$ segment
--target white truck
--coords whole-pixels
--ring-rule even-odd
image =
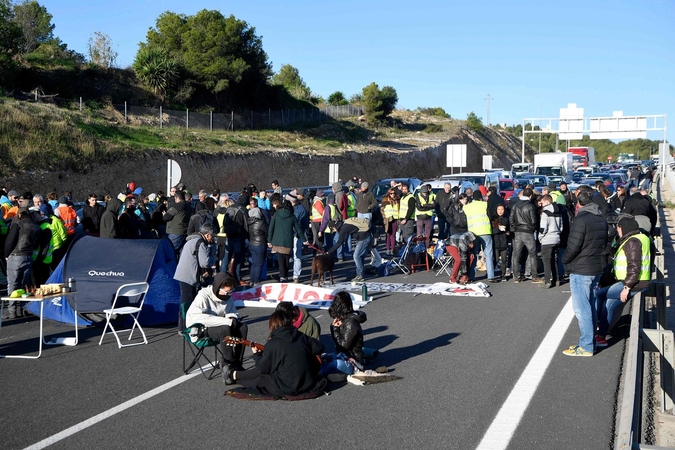
[[[542,153],[534,155],[534,175],[559,176],[564,177],[568,182],[572,181],[573,163],[573,153],[569,152],[557,152],[553,153]]]
[[[532,164],[530,163],[514,163],[511,170],[515,177],[519,177],[524,175],[528,175],[532,173]]]

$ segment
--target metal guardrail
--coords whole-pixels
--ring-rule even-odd
[[[644,352],[658,352],[660,356],[660,379],[659,392],[661,403],[661,410],[673,412],[673,401],[675,394],[675,339],[672,331],[666,329],[666,302],[664,276],[664,257],[661,237],[657,237],[654,242],[658,252],[655,258],[656,273],[650,287],[635,295],[632,300],[630,335],[627,346],[623,394],[619,406],[619,418],[616,437],[615,448],[623,450],[636,449],[649,450],[666,449],[663,447],[641,444],[642,426],[644,356]],[[648,296],[656,298],[657,316],[657,329],[643,327],[645,315],[645,301]]]

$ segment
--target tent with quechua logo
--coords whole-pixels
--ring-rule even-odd
[[[148,282],[149,286],[142,312],[139,317],[139,322],[143,325],[156,325],[177,322],[180,299],[180,289],[178,283],[173,278],[177,263],[173,246],[167,238],[145,240],[107,239],[83,235],[72,243],[67,253],[56,270],[51,275],[47,283],[61,283],[65,280],[72,279],[76,281],[76,293],[46,301],[44,305],[44,317],[53,320],[74,325],[75,309],[79,315],[78,325],[95,325],[103,315],[103,310],[111,307],[112,301],[117,290],[123,284],[138,282]],[[34,314],[39,314],[39,304],[31,303],[27,309]]]

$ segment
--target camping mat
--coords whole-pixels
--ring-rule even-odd
[[[259,393],[258,391],[243,387],[234,387],[236,388],[229,389],[224,392],[224,396],[241,400],[262,401],[274,401],[279,400],[296,401],[316,398],[322,396],[324,392],[310,392],[296,396],[285,396],[281,397]]]
[[[446,283],[442,282],[431,284],[393,283],[367,282],[365,284],[369,293],[378,292],[389,292],[421,294],[461,296],[478,297],[489,297],[490,294],[485,283],[480,282],[463,285],[455,283]],[[360,292],[364,283],[358,284],[353,284],[349,282],[343,282],[334,284],[333,289]],[[360,297],[357,293],[356,298]]]

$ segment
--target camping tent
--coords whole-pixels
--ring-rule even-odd
[[[180,287],[173,277],[176,267],[175,251],[169,239],[151,240],[105,239],[89,236],[83,236],[74,241],[58,268],[51,275],[47,283],[59,283],[70,278],[75,279],[77,294],[65,301],[62,296],[44,303],[44,317],[64,323],[74,324],[74,313],[69,301],[74,306],[76,300],[78,313],[102,313],[103,309],[110,307],[116,291],[121,284],[147,281],[150,285],[139,321],[144,325],[153,325],[177,322],[180,299]],[[77,319],[79,325],[92,325],[92,321],[82,317]],[[35,314],[39,314],[39,304],[30,304],[29,311]]]

